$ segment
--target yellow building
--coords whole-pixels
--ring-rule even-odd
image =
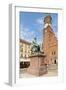
[[[30,54],[31,53],[30,48],[31,43],[24,40],[20,39],[20,68],[25,68],[29,67],[30,63],[30,59],[28,58]]]
[[[27,58],[30,54],[30,47],[31,43],[24,40],[20,39],[20,58]]]
[[[58,41],[56,36],[52,29],[51,24],[51,20],[52,20],[51,16],[46,16],[44,19],[44,24],[45,24],[43,32],[43,49],[44,53],[47,57],[47,64],[54,64],[58,63],[57,59],[58,61]]]

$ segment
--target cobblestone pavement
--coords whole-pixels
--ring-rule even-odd
[[[48,73],[41,76],[42,77],[46,77],[57,76],[58,74],[58,66],[56,65],[51,65],[53,66],[48,66]],[[22,69],[21,71],[20,69],[20,78],[27,78],[36,77],[38,76],[32,75],[26,72],[26,69]]]

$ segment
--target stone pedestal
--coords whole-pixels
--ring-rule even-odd
[[[28,69],[27,70],[28,73],[38,76],[42,75],[47,73],[47,65],[45,64],[46,56],[41,54],[37,54],[39,55],[33,55],[29,57],[30,59],[30,65]]]

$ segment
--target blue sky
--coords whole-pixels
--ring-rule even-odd
[[[28,41],[32,42],[32,41],[34,38],[35,36],[37,39],[37,43],[40,43],[38,44],[42,43],[43,33],[42,34],[44,26],[44,21],[43,23],[44,17],[48,16],[46,15],[51,15],[52,19],[52,27],[53,31],[57,34],[58,28],[58,15],[55,13],[44,13],[30,12],[20,12],[19,16],[20,14],[19,18],[20,16],[19,22],[20,26],[19,24],[20,28],[19,26],[20,30],[20,38]]]

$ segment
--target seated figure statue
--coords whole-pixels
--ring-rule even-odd
[[[40,52],[40,47],[37,43],[37,41],[35,37],[31,45],[31,54],[35,54]]]

